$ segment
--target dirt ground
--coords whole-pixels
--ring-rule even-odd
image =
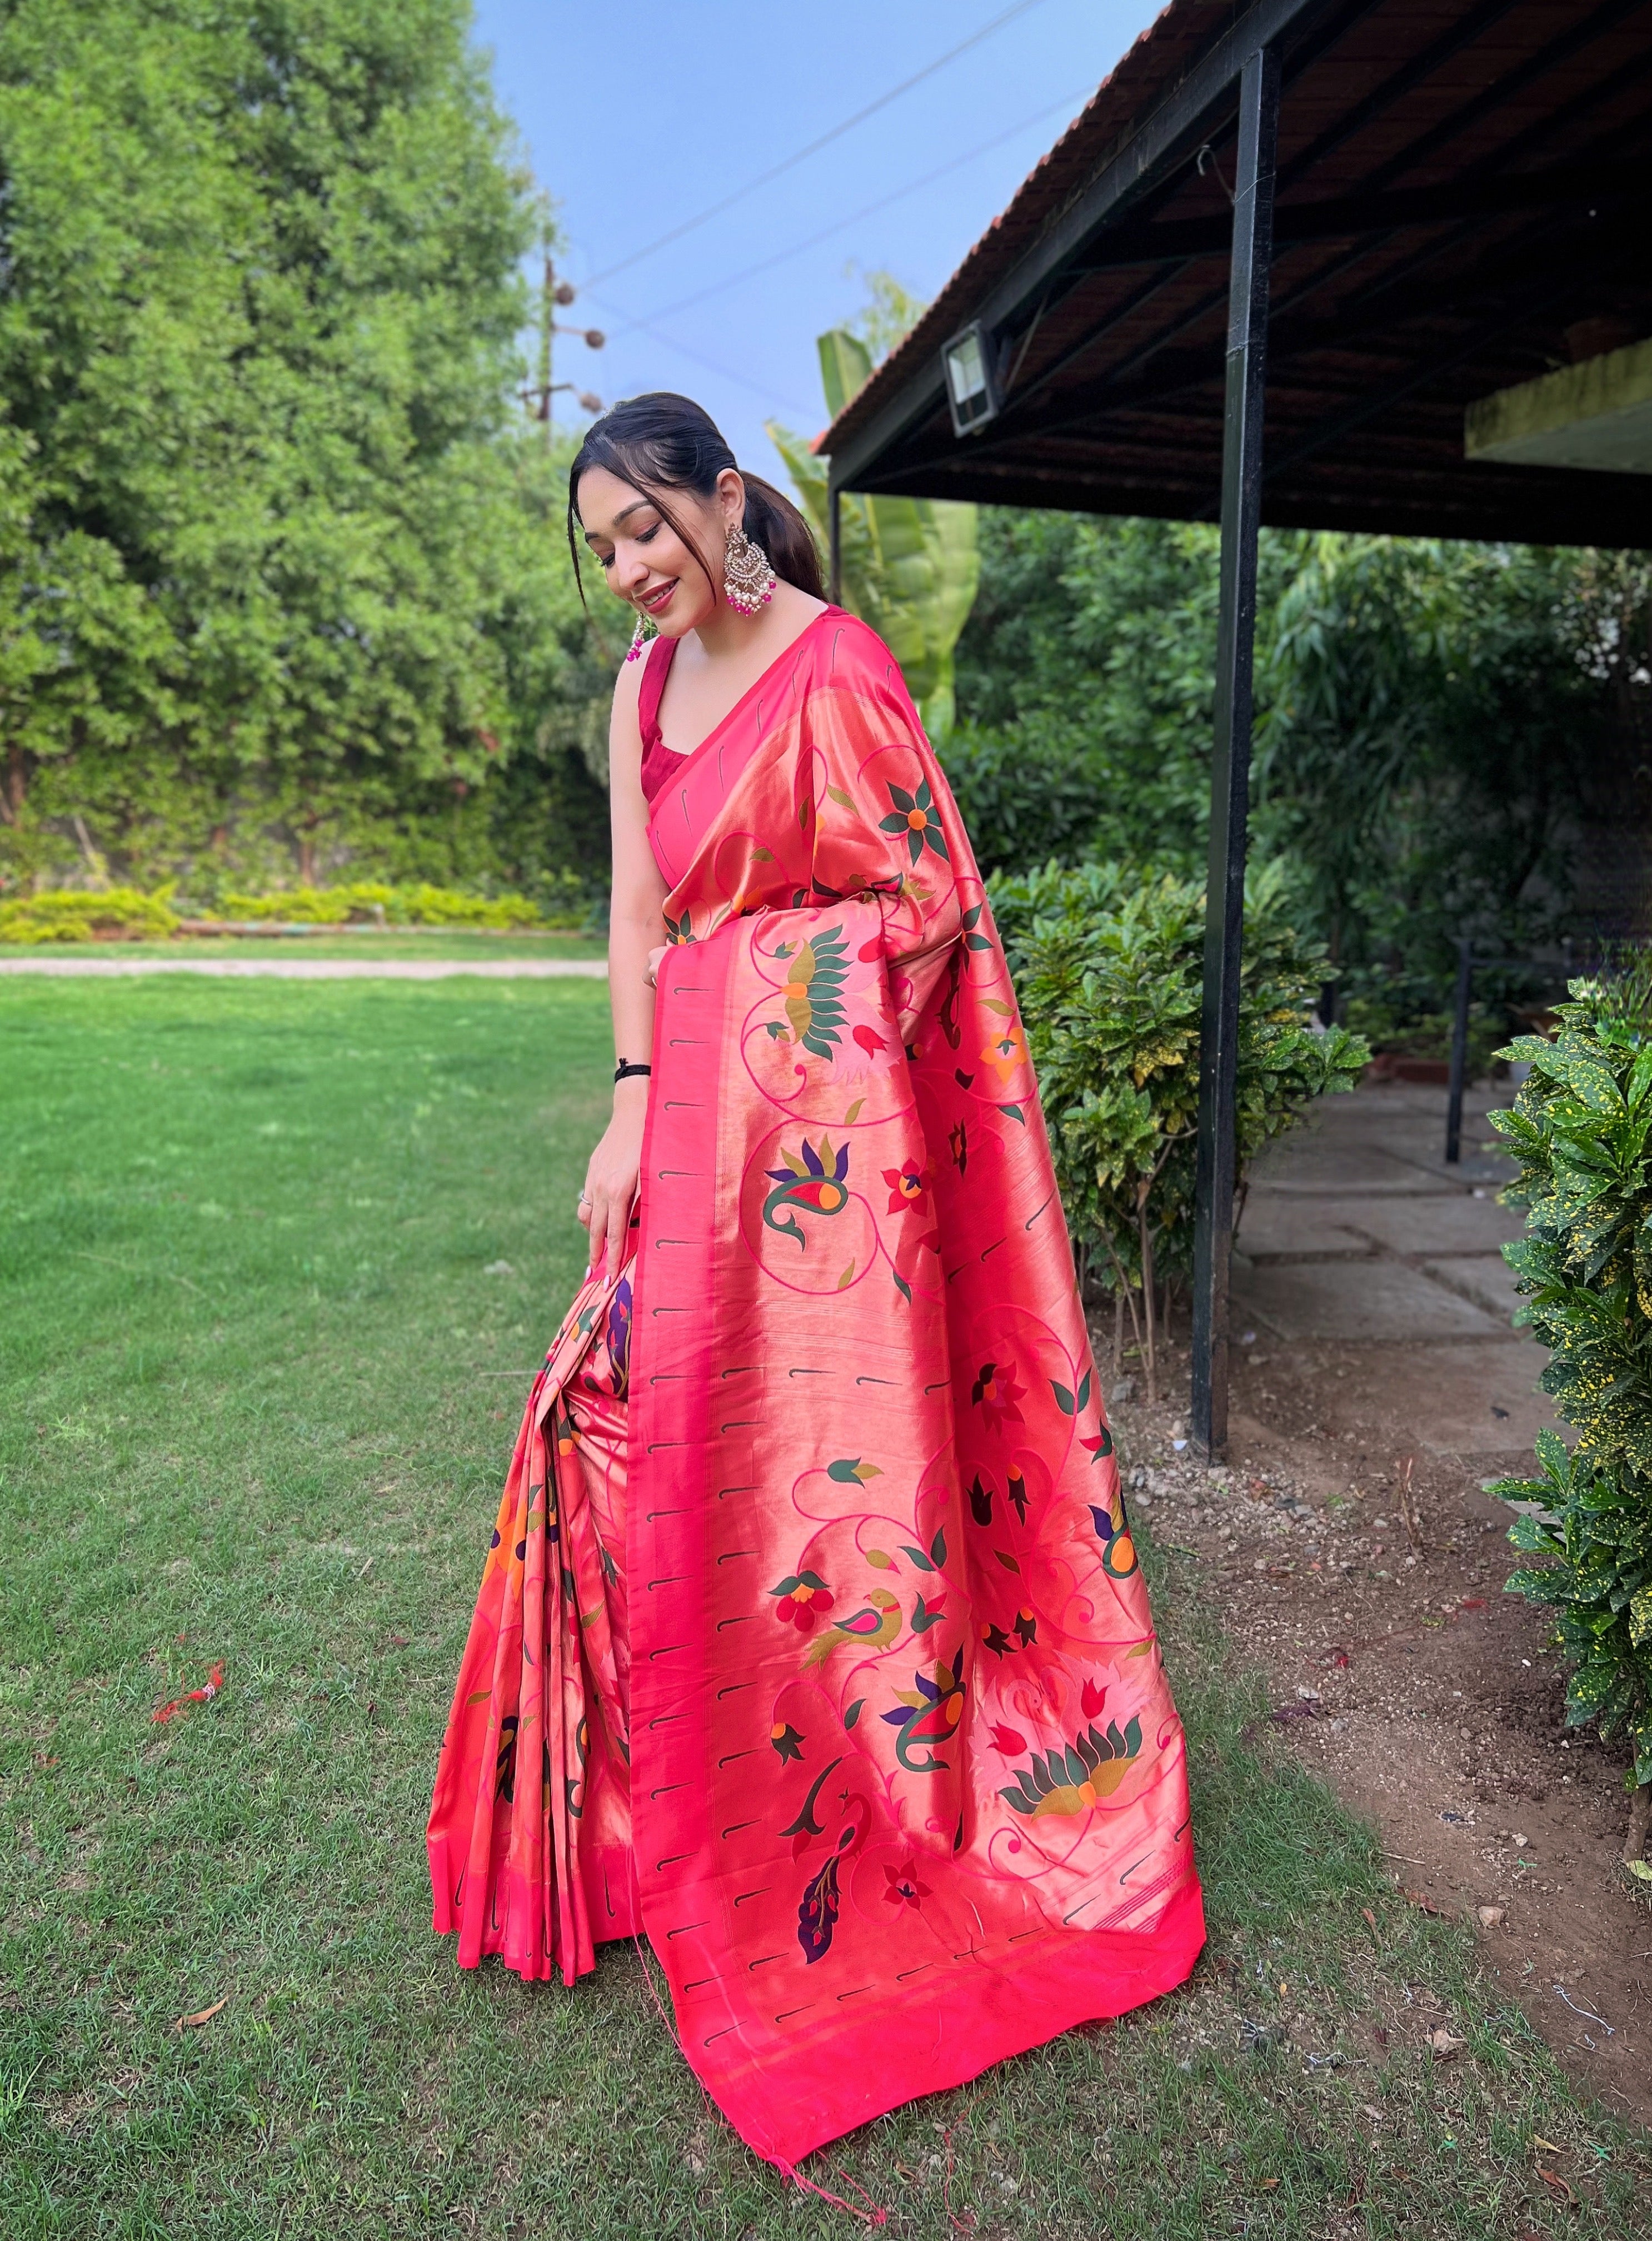
[[[1521,1215],[1495,1203],[1498,1167],[1477,1125],[1461,1170],[1447,1169],[1431,1150],[1444,1100],[1430,1090],[1361,1091],[1266,1162],[1252,1189],[1234,1278],[1234,1338],[1228,1466],[1207,1470],[1185,1445],[1186,1345],[1160,1361],[1162,1406],[1138,1397],[1139,1364],[1128,1360],[1112,1408],[1130,1498],[1156,1541],[1193,1554],[1221,1624],[1271,1680],[1280,1733],[1347,1801],[1376,1823],[1395,1883],[1428,1909],[1474,1922],[1502,1982],[1568,2067],[1619,2113],[1652,2124],[1652,1910],[1630,1892],[1622,1870],[1627,1752],[1564,1728],[1564,1679],[1543,1610],[1502,1591],[1516,1559],[1505,1539],[1510,1515],[1481,1482],[1531,1469],[1531,1435],[1552,1416],[1536,1384],[1544,1355],[1508,1325],[1512,1294],[1495,1243],[1518,1232]]]

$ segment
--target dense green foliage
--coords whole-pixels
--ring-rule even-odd
[[[1292,860],[1303,905],[1348,983],[1369,985],[1410,1016],[1438,1009],[1463,931],[1496,952],[1519,952],[1568,925],[1568,892],[1591,826],[1652,824],[1646,771],[1652,742],[1652,680],[1646,664],[1652,580],[1643,563],[1618,558],[1393,539],[1267,533],[1261,552],[1253,851]],[[944,755],[965,815],[987,865],[1023,871],[1048,854],[1157,862],[1197,875],[1205,858],[1217,585],[1218,532],[1206,525],[1004,512],[982,517],[982,587],[957,652],[959,726]]]
[[[1024,871],[1042,857],[1020,857],[1000,844],[999,832],[1039,836],[1049,823],[1067,826],[1070,859],[1084,846],[1101,859],[1166,863],[1188,873],[1203,871],[1215,623],[1215,532],[1201,526],[993,511],[982,517],[982,584],[957,652],[959,728],[945,753],[948,774],[988,865]],[[1093,802],[1087,831],[1073,825],[1076,803],[1087,791]]]
[[[404,877],[488,877],[584,860],[599,796],[573,754],[592,687],[585,636],[554,534],[560,499],[551,456],[506,425],[531,204],[475,54],[464,0],[20,0],[0,22],[0,860],[14,876],[64,866],[66,847],[115,859],[141,880],[182,869],[197,891],[219,876],[313,875],[352,851]],[[493,773],[512,760],[530,779],[498,786]]]
[[[940,745],[939,752],[983,872],[1016,872],[1053,861],[1069,864],[1102,851],[1096,839],[1100,779],[1094,758],[1059,732],[1033,744],[1013,729],[989,731],[972,724],[960,726]]]
[[[1562,1642],[1573,1666],[1568,1693],[1568,1722],[1630,1738],[1637,1783],[1652,1784],[1652,975],[1643,967],[1618,980],[1575,980],[1556,1039],[1521,1038],[1507,1054],[1532,1067],[1511,1111],[1490,1115],[1522,1167],[1507,1198],[1528,1208],[1526,1234],[1504,1249],[1526,1301],[1518,1314],[1550,1352],[1542,1382],[1579,1437],[1575,1458],[1553,1434],[1539,1441],[1539,1478],[1500,1482],[1501,1495],[1544,1506],[1521,1516],[1510,1535],[1520,1549],[1553,1561],[1515,1574],[1509,1588],[1555,1608]]]
[[[1606,669],[1620,669],[1648,618],[1622,612],[1624,599],[1644,605],[1643,571],[1606,569],[1596,555],[1382,539],[1319,537],[1297,541],[1296,565],[1273,612],[1267,658],[1267,712],[1259,734],[1258,817],[1271,846],[1288,851],[1306,869],[1318,921],[1339,960],[1445,980],[1456,936],[1468,931],[1490,950],[1520,954],[1578,922],[1568,899],[1590,824],[1649,822],[1649,797],[1633,734],[1620,732]]]
[[[1205,909],[1202,883],[1110,863],[993,880],[992,903],[1020,995],[1069,1227],[1107,1291],[1140,1288],[1150,1334],[1153,1280],[1190,1276]],[[1308,1026],[1308,1008],[1323,972],[1323,953],[1297,930],[1283,879],[1275,866],[1255,875],[1247,887],[1238,1067],[1237,1149],[1240,1172],[1264,1143],[1289,1127],[1318,1094],[1351,1087],[1369,1050],[1340,1027],[1321,1035]]]

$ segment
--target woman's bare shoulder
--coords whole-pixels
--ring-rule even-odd
[[[616,805],[623,799],[632,800],[633,807],[641,804],[640,773],[643,749],[640,730],[639,694],[644,662],[622,661],[615,679],[609,731],[610,782]]]
[[[613,712],[617,718],[628,712],[634,717],[638,708],[643,674],[646,666],[645,661],[627,659],[621,661],[615,679],[612,699]]]

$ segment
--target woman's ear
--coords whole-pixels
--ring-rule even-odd
[[[717,479],[716,502],[726,528],[731,528],[743,522],[746,503],[746,492],[743,480],[737,470],[730,468],[720,471]]]

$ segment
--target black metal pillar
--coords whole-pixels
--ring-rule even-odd
[[[1192,1345],[1192,1442],[1206,1461],[1221,1460],[1227,1445],[1228,1388],[1228,1280],[1236,1172],[1235,1134],[1236,1065],[1253,704],[1253,659],[1262,467],[1262,426],[1280,79],[1277,51],[1264,47],[1247,58],[1241,78],[1232,244],[1221,501],[1221,553],[1199,1097]]]
[[[839,605],[841,598],[841,493],[835,485],[828,485],[829,552],[828,598],[833,605]]]
[[[1471,941],[1466,937],[1459,942],[1459,960],[1450,1062],[1445,1161],[1448,1164],[1460,1164],[1462,1106],[1467,1069],[1467,1056],[1473,972]]]

